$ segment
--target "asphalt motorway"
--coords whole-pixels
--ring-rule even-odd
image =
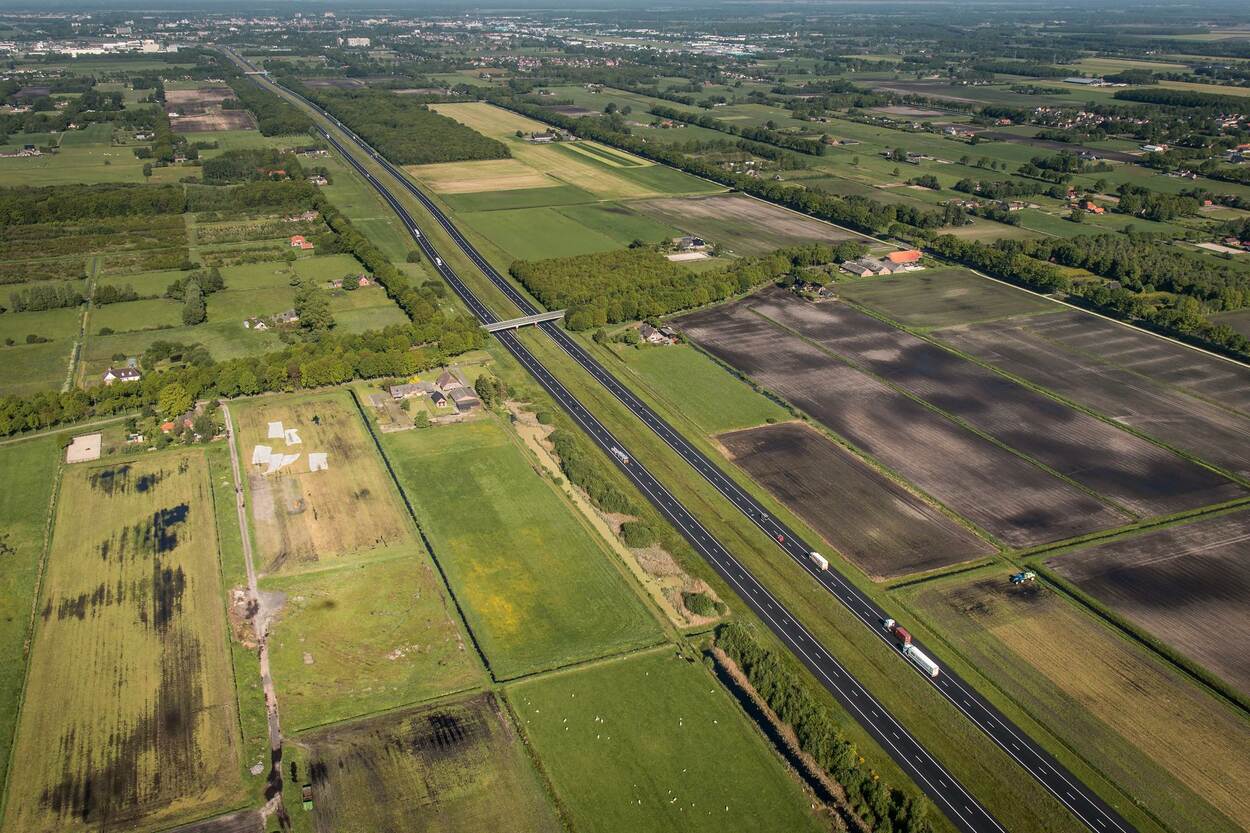
[[[615,461],[618,466],[736,591],[962,831],[1004,831],[1003,827],[936,761],[728,551],[530,353],[511,332],[496,332],[497,338]],[[539,325],[575,361],[592,375],[775,542],[786,553],[910,666],[880,624],[888,615],[833,567],[821,571],[808,557],[812,549],[609,373],[555,322]],[[943,667],[937,678],[921,676],[1048,790],[1084,825],[1094,831],[1133,832],[1133,827],[959,677],[948,670],[934,652],[916,643]],[[307,99],[283,89],[334,122],[360,148],[418,200],[472,262],[526,315],[542,312],[498,273],[426,195],[363,141]],[[441,258],[397,199],[332,134],[322,133],[394,209],[425,254],[471,311],[485,324],[498,320]],[[623,462],[613,450],[627,457]]]

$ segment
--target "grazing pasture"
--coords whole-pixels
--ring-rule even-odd
[[[691,420],[709,434],[751,427],[770,421],[783,421],[792,417],[788,411],[718,365],[704,354],[685,344],[620,348],[618,355],[643,384],[675,410]]]
[[[1217,474],[1108,423],[1063,404],[933,344],[842,304],[811,304],[784,290],[769,290],[755,297],[749,308],[854,365],[930,404],[960,421],[1141,516],[1169,514],[1246,496],[1246,489]]]
[[[337,566],[324,570],[265,579],[262,590],[282,592],[285,598],[281,612],[270,628],[269,646],[271,666],[281,704],[284,730],[294,731],[425,700],[467,688],[483,677],[471,645],[461,632],[454,607],[427,554],[414,541],[411,555]]]
[[[953,326],[1055,310],[1054,305],[1019,289],[995,283],[963,269],[930,269],[919,272],[852,280],[836,285],[837,296],[873,310],[907,326],[922,329]]]
[[[958,652],[993,684],[1051,730],[1172,830],[1238,831],[1250,824],[1250,811],[1242,798],[1250,785],[1250,723],[1228,706],[1140,645],[1129,642],[1111,628],[1042,585],[1011,586],[1003,569],[977,571],[976,578],[958,577],[901,588],[902,602],[946,637]]]
[[[383,434],[380,441],[424,530],[496,679],[506,679],[659,642],[660,627],[612,559],[614,555],[529,461],[513,437],[493,418],[458,425]]]
[[[679,830],[685,833],[722,833],[726,830],[781,831],[792,833],[829,829],[808,810],[810,802],[728,694],[706,670],[664,650],[518,683],[508,688],[507,697],[575,829],[589,833],[615,833],[628,830]]]
[[[652,244],[677,236],[680,232],[676,229],[634,212],[624,204],[604,203],[459,213],[459,219],[517,259],[528,260],[577,255],[623,248],[637,238]]]
[[[719,439],[735,462],[869,576],[879,580],[940,568],[994,553],[994,548],[947,516],[806,425],[794,422],[722,434]]]
[[[70,344],[67,340],[40,344],[24,344],[24,335],[15,346],[0,348],[0,395],[26,396],[41,391],[59,391],[68,371],[70,356]]]
[[[216,532],[206,465],[201,453],[189,451],[149,456],[132,463],[74,466],[64,475],[14,752],[19,765],[11,773],[4,830],[20,833],[115,829],[147,830],[226,807],[241,798],[238,726],[232,678],[224,641],[226,630],[218,566]]]
[[[1179,652],[1214,672],[1243,693],[1250,697],[1250,659],[1240,648],[1250,637],[1250,520],[1250,512],[1245,510],[1145,533],[1050,558],[1045,564],[1084,592]]]
[[[343,393],[287,397],[265,397],[235,406],[242,464],[247,473],[260,569],[263,573],[296,572],[312,567],[378,554],[386,548],[412,545],[412,532],[405,511],[352,403]],[[294,463],[267,475],[265,466],[250,465],[255,445],[268,445],[277,453],[301,455]],[[295,446],[267,436],[267,424],[279,421],[285,429],[295,429],[302,442]],[[330,470],[310,472],[309,452],[326,452]]]
[[[739,303],[698,312],[676,319],[687,335],[722,360],[737,368],[761,385],[812,415],[833,432],[959,514],[1013,547],[1029,546],[1123,524],[1129,517],[970,431],[868,375],[837,360],[802,339],[788,334]]]
[[[0,471],[5,472],[5,488],[0,491],[0,552],[5,568],[0,574],[0,665],[8,671],[0,677],[0,784],[4,781],[25,673],[26,657],[25,652],[31,624],[39,570],[45,542],[45,523],[61,457],[61,439],[54,435],[0,447]]]
[[[809,243],[833,243],[853,239],[864,239],[858,234],[750,197],[733,195],[677,199],[655,199],[631,203],[632,208],[691,234],[699,236],[739,254],[758,255],[786,246]]]
[[[302,738],[300,743],[308,749],[306,771],[312,785],[315,806],[312,826],[316,833],[372,833],[403,830],[412,833],[477,833],[494,830],[523,830],[529,833],[558,833],[562,828],[546,798],[542,784],[507,715],[493,694],[479,694],[469,699],[389,714],[317,731]]]
[[[1194,396],[1181,388],[1102,360],[1097,352],[1075,351],[1047,337],[1045,327],[1035,328],[1033,322],[1050,316],[1034,317],[939,330],[933,337],[1010,374],[1051,391],[1239,476],[1250,477],[1250,419]],[[1199,361],[1204,358],[1190,349],[1158,341],[1159,345],[1173,349],[1182,358],[1189,354]],[[1240,373],[1236,367],[1228,364],[1225,373]],[[1168,362],[1167,354],[1161,353],[1160,358]]]

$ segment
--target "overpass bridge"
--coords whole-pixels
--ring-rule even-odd
[[[489,332],[518,329],[523,326],[534,325],[563,318],[566,310],[558,310],[530,315],[491,323],[481,325],[481,328]]]

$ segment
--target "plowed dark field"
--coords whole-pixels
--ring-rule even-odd
[[[1169,514],[1245,496],[1246,491],[1236,483],[1104,421],[1067,406],[959,356],[843,304],[812,304],[787,291],[775,290],[760,294],[750,308],[891,384],[901,388],[980,431],[1141,516]]]
[[[679,324],[691,338],[768,389],[806,411],[836,433],[958,513],[1013,547],[1058,540],[1124,523],[1128,517],[1060,479],[940,415],[868,375],[839,362],[812,345],[777,328],[739,303],[694,313],[680,319]]]
[[[940,568],[994,552],[994,548],[965,528],[839,446],[801,423],[787,423],[722,434],[719,438],[739,466],[818,531],[832,545],[872,577],[882,579]]]
[[[1096,354],[1072,350],[1048,339],[1046,321],[1054,316],[1034,317],[953,328],[933,333],[934,337],[1005,371],[1090,408],[1215,465],[1243,476],[1250,476],[1250,419],[1199,399],[1178,388],[1100,360]],[[1155,339],[1162,347],[1198,357],[1193,351]],[[1230,364],[1223,372],[1237,376],[1248,373]]]
[[[1204,665],[1244,693],[1250,696],[1250,655],[1243,649],[1250,639],[1250,511],[1242,511],[1181,526],[1172,527],[1052,558],[1046,563],[1078,587],[1187,656]]]

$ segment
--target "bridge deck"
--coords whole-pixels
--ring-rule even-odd
[[[511,329],[516,329],[523,326],[532,325],[547,321],[562,319],[565,314],[565,310],[558,310],[491,323],[480,325],[483,329],[489,332],[494,332]]]

